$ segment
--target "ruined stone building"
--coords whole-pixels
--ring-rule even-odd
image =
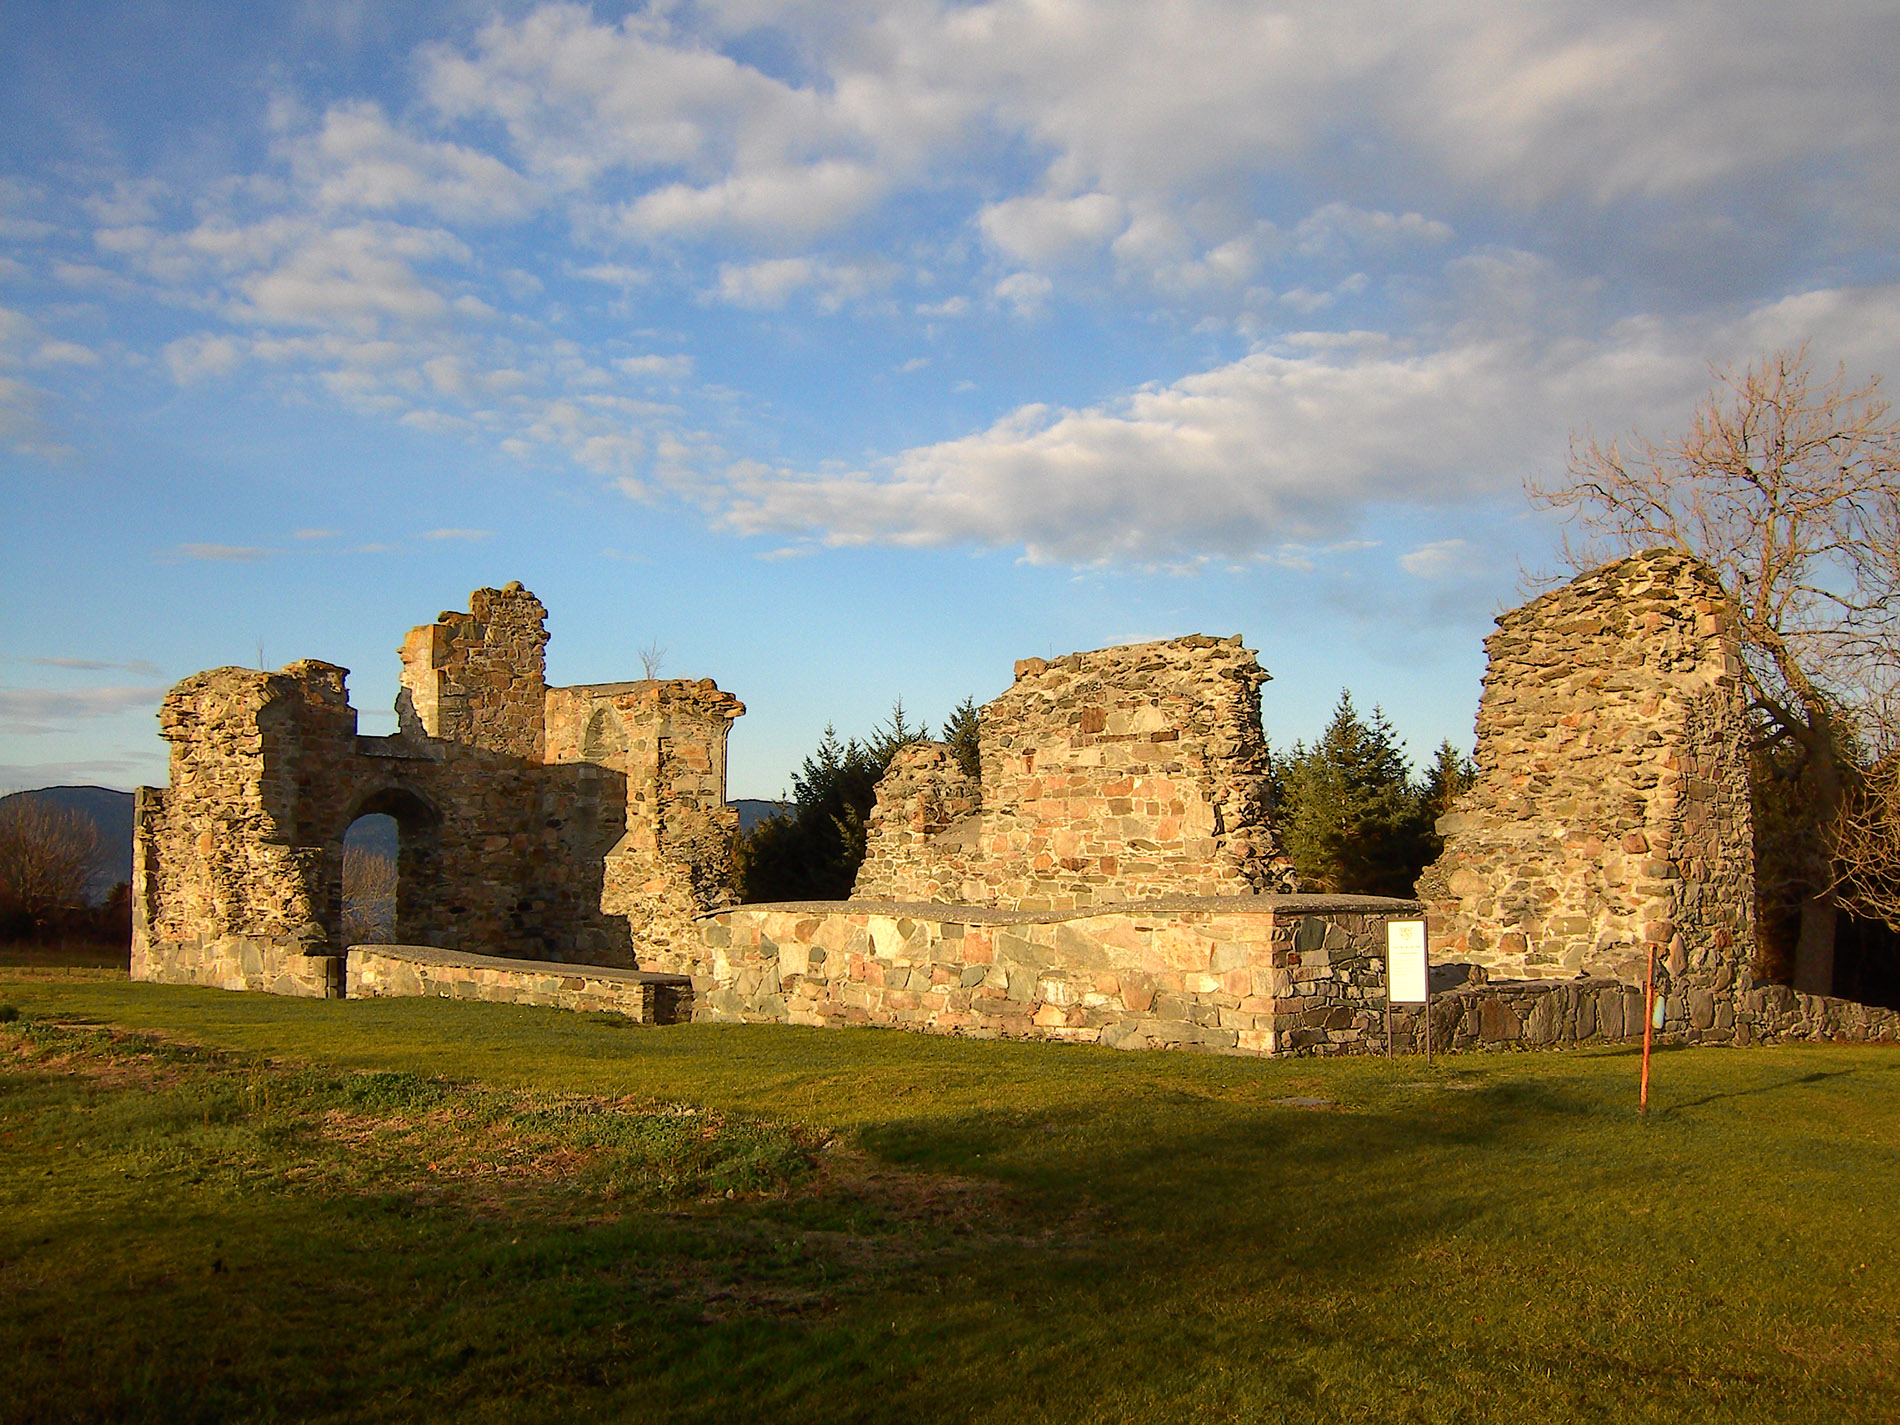
[[[528,959],[673,969],[692,963],[692,917],[726,900],[735,816],[725,805],[725,741],[743,706],[708,680],[551,687],[545,682],[545,608],[518,584],[474,591],[468,613],[446,612],[403,642],[398,733],[384,737],[359,735],[341,667],[305,660],[274,673],[225,667],[182,680],[163,701],[160,731],[172,746],[170,787],[138,791],[134,867],[134,974],[142,978],[313,993],[342,991],[343,837],[356,818],[377,812],[395,818],[400,836],[395,940]]]
[[[1789,1038],[1900,1039],[1900,1014],[1755,982],[1751,806],[1736,633],[1715,576],[1678,552],[1654,551],[1611,563],[1498,619],[1478,718],[1480,779],[1439,823],[1446,847],[1412,900],[1300,894],[1274,828],[1259,691],[1268,676],[1239,640],[1198,636],[1019,662],[1010,688],[980,711],[977,773],[939,742],[903,748],[879,786],[855,893],[847,901],[734,907],[727,889],[736,819],[725,805],[725,737],[742,706],[707,680],[547,687],[544,610],[520,585],[486,590],[405,640],[397,734],[361,737],[339,667],[304,661],[276,673],[224,668],[183,681],[165,699],[161,725],[173,748],[171,787],[141,790],[136,814],[134,974],[146,978],[311,994],[430,994],[616,1010],[638,1017],[854,1025],[1271,1055],[1370,1052],[1421,1043],[1428,1012],[1400,1006],[1386,1032],[1385,926],[1427,917],[1435,969],[1430,1034],[1440,1045],[1563,1044],[1641,1034],[1643,976],[1656,949],[1665,1041],[1741,1043]],[[352,820],[377,811],[401,825],[397,927],[393,945],[341,946],[342,842]]]
[[[969,776],[946,744],[925,742],[901,749],[879,788],[853,899],[944,902],[1033,910],[1066,909],[1167,896],[1230,896],[1294,890],[1292,866],[1281,850],[1270,820],[1267,751],[1261,720],[1259,688],[1269,677],[1238,638],[1190,637],[1017,662],[1011,687],[979,712],[980,776]]]

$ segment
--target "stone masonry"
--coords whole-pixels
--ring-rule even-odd
[[[679,976],[604,967],[524,961],[404,945],[352,946],[347,957],[347,997],[433,997],[540,1006],[585,1012],[617,1013],[641,1023],[673,1022],[690,990]]]
[[[547,686],[545,610],[520,584],[485,590],[404,640],[396,735],[361,737],[341,667],[305,660],[274,673],[226,667],[182,680],[163,702],[160,730],[172,745],[171,786],[137,794],[133,877],[134,977],[305,995],[430,995],[616,1011],[643,1020],[779,1021],[1267,1055],[1384,1052],[1386,923],[1428,915],[1433,953],[1432,1040],[1443,1047],[1543,1047],[1641,1036],[1643,975],[1655,947],[1664,1044],[1837,1040],[1900,1043],[1900,1013],[1754,983],[1752,834],[1737,643],[1715,576],[1681,554],[1654,550],[1604,567],[1499,618],[1479,716],[1479,781],[1438,824],[1447,846],[1411,901],[1299,895],[1271,824],[1256,658],[1235,639],[1187,638],[1018,663],[1013,687],[981,710],[977,778],[941,743],[903,748],[880,784],[863,867],[851,901],[732,907],[728,888],[736,816],[725,804],[726,736],[744,707],[708,680]],[[393,815],[401,830],[395,945],[340,944],[344,832],[365,813]],[[1400,1006],[1390,1020],[1393,1045],[1419,1048],[1427,1011]]]
[[[744,906],[712,913],[699,922],[708,954],[695,986],[695,1018],[717,1021],[776,1021],[817,1026],[877,1025],[984,1038],[1038,1038],[1130,1049],[1169,1047],[1254,1055],[1351,1053],[1383,1045],[1384,926],[1392,917],[1417,917],[1416,902],[1352,896],[1248,895],[1228,897],[1154,898],[1116,906],[1054,910],[852,901]]]
[[[1478,781],[1438,823],[1445,851],[1418,883],[1428,908],[1433,957],[1475,971],[1466,987],[1432,1012],[1441,1041],[1540,1044],[1641,1032],[1640,992],[1654,948],[1665,1043],[1745,1043],[1803,1039],[1900,1041],[1900,1013],[1754,982],[1754,848],[1740,651],[1730,607],[1712,570],[1676,550],[1654,549],[1607,564],[1498,618],[1478,718]]]
[[[274,673],[226,667],[184,679],[163,701],[160,732],[172,745],[170,787],[138,791],[134,854],[134,976],[311,995],[342,994],[342,843],[349,825],[365,813],[387,813],[399,823],[397,940],[449,950],[484,950],[517,958],[673,969],[695,914],[726,902],[735,816],[725,807],[725,743],[743,705],[705,680],[551,688],[545,683],[545,608],[520,584],[474,592],[468,613],[449,612],[405,638],[396,735],[359,736],[341,667],[307,660]]]
[[[1018,662],[1012,687],[980,711],[981,780],[968,777],[945,744],[923,743],[902,750],[880,785],[853,899],[957,902],[1014,909],[1068,909],[1170,896],[1230,896],[1293,890],[1293,874],[1271,826],[1258,687],[1269,677],[1239,639],[1198,636]]]
[[[1652,943],[1682,983],[1726,995],[1752,957],[1753,851],[1744,703],[1730,611],[1713,573],[1676,551],[1655,550],[1606,565],[1501,617],[1487,644],[1489,663],[1478,719],[1479,782],[1439,821],[1445,852],[1421,880],[1420,893],[1430,904],[1436,954],[1482,966],[1492,975],[1531,979],[1602,975],[1640,984]]]

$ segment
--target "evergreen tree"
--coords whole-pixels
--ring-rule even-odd
[[[876,787],[899,749],[920,738],[923,728],[912,726],[899,698],[888,721],[876,726],[866,741],[840,741],[834,725],[827,725],[819,747],[804,759],[793,779],[792,806],[786,814],[766,819],[739,843],[736,860],[740,894],[746,902],[847,898],[865,855],[868,817],[875,803]]]
[[[980,778],[981,772],[979,740],[979,710],[972,695],[967,697],[957,706],[943,726],[942,733],[943,741],[951,747],[963,772],[974,778]]]
[[[1291,755],[1277,766],[1282,842],[1296,866],[1304,890],[1410,897],[1419,873],[1431,858],[1433,839],[1425,803],[1428,790],[1414,787],[1408,763],[1383,712],[1376,707],[1368,720],[1358,713],[1347,690],[1343,690],[1332,719],[1313,748],[1296,743]]]
[[[1474,760],[1458,750],[1450,740],[1446,738],[1435,752],[1433,763],[1427,770],[1420,794],[1421,810],[1429,823],[1449,812],[1455,799],[1475,784],[1479,771]]]

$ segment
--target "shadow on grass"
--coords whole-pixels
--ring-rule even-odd
[[[1853,1068],[1828,1071],[1818,1071],[1744,1089],[1710,1093],[1693,1099],[1678,1100],[1661,1107],[1651,1115],[1661,1120],[1691,1108],[1700,1107],[1723,1100],[1757,1097],[1798,1087],[1818,1084],[1834,1079],[1854,1076],[1862,1071]]]

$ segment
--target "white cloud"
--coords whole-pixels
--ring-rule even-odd
[[[33,361],[39,365],[72,365],[91,366],[99,364],[101,359],[97,352],[81,344],[62,340],[47,340],[40,344],[34,354]]]
[[[104,687],[66,690],[0,688],[0,721],[36,724],[43,724],[66,719],[107,716],[129,710],[155,708],[167,690],[157,687]]]
[[[622,264],[595,264],[576,269],[576,275],[593,281],[627,290],[650,283],[653,275],[650,271]]]
[[[1438,578],[1468,564],[1469,543],[1461,537],[1424,543],[1399,558],[1400,567],[1410,574],[1423,579]]]
[[[1706,383],[1706,362],[1745,358],[1797,320],[1779,302],[1727,325],[1626,322],[1602,342],[1535,341],[1521,330],[1463,331],[1437,348],[1416,350],[1380,333],[1319,333],[1102,405],[1075,410],[1028,404],[979,433],[907,451],[876,470],[807,476],[745,468],[734,473],[723,523],[740,533],[812,533],[832,543],[1022,545],[1033,558],[1083,563],[1118,560],[1158,563],[1211,553],[1253,557],[1277,545],[1335,538],[1351,531],[1367,507],[1382,504],[1449,505],[1513,489],[1523,477],[1561,462],[1564,431],[1590,424],[1678,423]],[[1840,349],[1900,352],[1900,287],[1806,295],[1798,321],[1841,331]],[[1428,573],[1443,551],[1412,556],[1411,572]]]
[[[509,222],[532,212],[538,199],[531,183],[490,154],[455,143],[421,140],[391,125],[377,104],[355,101],[334,106],[325,114],[320,130],[293,146],[293,168],[321,206],[379,212],[409,207],[463,222]]]
[[[465,528],[450,528],[433,529],[425,532],[424,538],[434,541],[482,542],[493,537],[493,531]]]
[[[747,233],[779,243],[798,243],[851,222],[877,197],[882,184],[874,171],[862,163],[828,160],[805,166],[783,166],[738,173],[701,188],[677,182],[647,193],[624,209],[620,220],[627,230],[650,237],[730,232]]]
[[[791,293],[809,284],[814,278],[816,266],[811,260],[802,258],[781,258],[764,260],[746,264],[723,263],[719,266],[716,293],[718,299],[732,305],[756,309],[782,306]]]
[[[663,355],[649,354],[618,359],[613,363],[617,369],[632,377],[671,380],[682,380],[692,375],[694,361],[690,354]]]
[[[1354,248],[1396,248],[1407,244],[1440,245],[1456,236],[1450,225],[1415,212],[1395,213],[1365,209],[1337,201],[1322,205],[1297,223],[1290,234],[1297,250],[1304,255],[1349,257]]]
[[[1078,249],[1096,247],[1108,241],[1124,224],[1124,205],[1119,199],[1104,193],[1091,193],[1071,198],[1031,197],[1012,199],[990,205],[979,214],[978,222],[986,238],[1003,253],[1022,263],[1041,266],[1064,259]]]
[[[24,660],[32,665],[79,671],[124,671],[142,675],[157,676],[162,671],[147,660],[112,661],[64,657],[36,657]]]
[[[368,334],[391,322],[404,325],[433,325],[445,322],[456,309],[447,296],[417,275],[415,263],[442,259],[467,260],[467,248],[448,234],[382,223],[363,223],[305,232],[290,250],[266,269],[238,278],[234,316],[267,324],[334,328]]]
[[[205,377],[223,374],[233,369],[241,359],[239,343],[230,336],[200,334],[171,341],[163,349],[163,355],[173,379],[181,385],[189,384]]]
[[[1010,275],[998,281],[992,290],[995,298],[1008,305],[1018,318],[1032,319],[1041,313],[1055,287],[1049,278],[1037,273],[1019,272]]]

